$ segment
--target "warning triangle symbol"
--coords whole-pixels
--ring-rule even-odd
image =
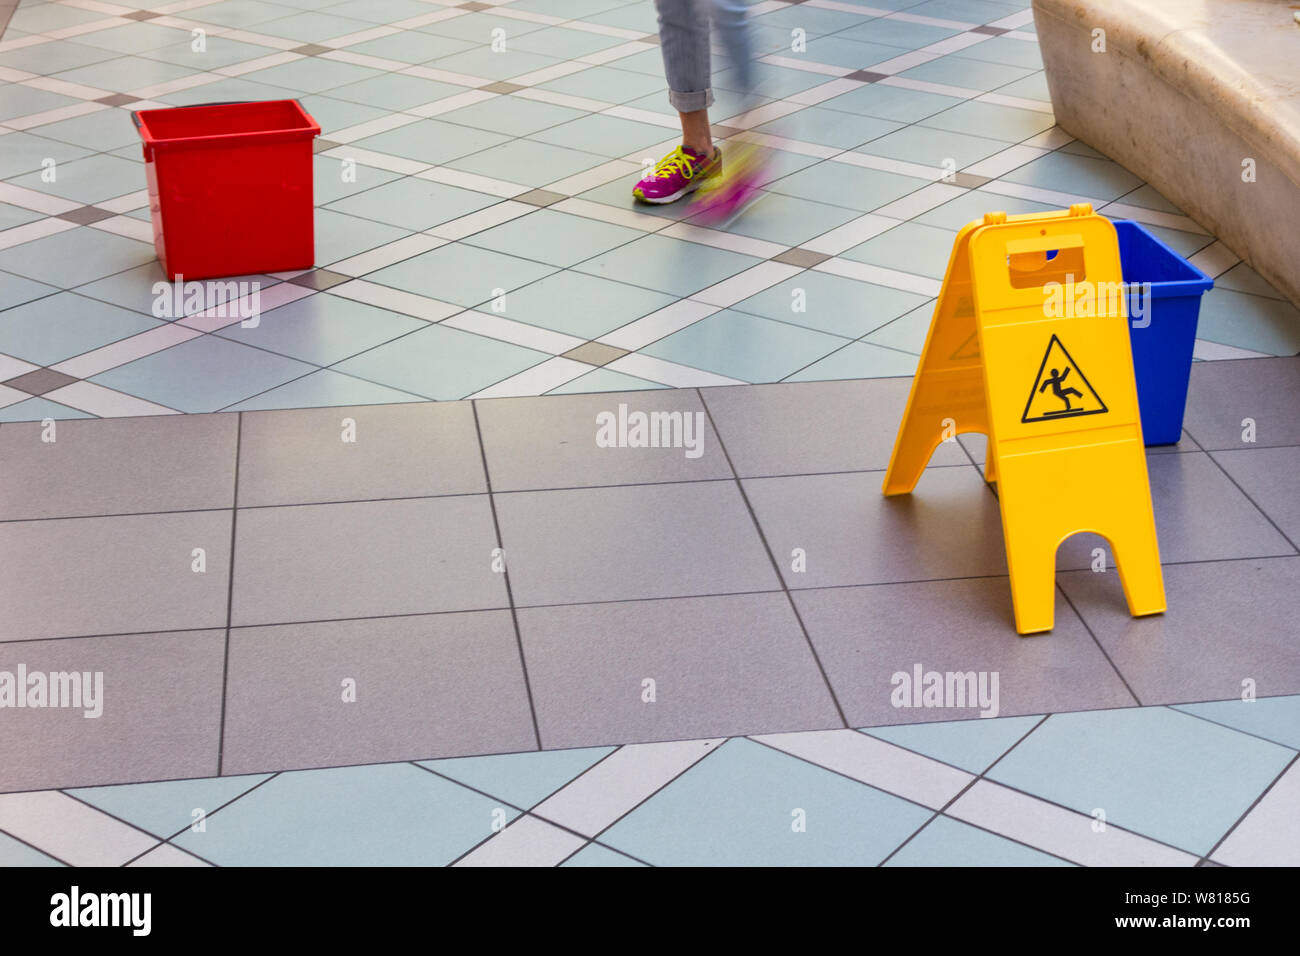
[[[1109,410],[1057,336],[1052,334],[1038,371],[1021,422],[1026,423],[1105,413]]]
[[[980,357],[980,348],[977,335],[977,332],[972,331],[968,337],[953,351],[949,358],[950,361],[975,359]]]

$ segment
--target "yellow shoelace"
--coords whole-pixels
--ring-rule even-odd
[[[692,179],[695,173],[694,157],[686,153],[683,148],[679,146],[674,151],[663,158],[657,165],[655,169],[655,177],[663,179],[670,178],[673,174],[679,172],[688,180]]]

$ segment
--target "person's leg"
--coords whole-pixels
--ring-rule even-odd
[[[748,10],[748,0],[712,0],[713,9],[712,18],[716,33],[735,69],[739,88],[747,108],[751,107],[755,84],[751,33],[747,22]]]
[[[714,102],[711,85],[709,0],[655,0],[659,26],[660,44],[669,90],[669,102],[679,113],[683,134],[683,145],[698,155],[709,157],[713,152],[707,109]]]
[[[693,191],[721,171],[721,152],[713,148],[707,108],[714,102],[710,79],[710,41],[709,0],[655,0],[659,20],[661,53],[663,58],[671,105],[679,111],[684,144],[666,157],[633,188],[635,199],[650,203],[671,203]]]

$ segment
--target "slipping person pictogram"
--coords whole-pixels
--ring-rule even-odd
[[[1024,423],[1054,420],[1078,416],[1104,413],[1109,410],[1089,383],[1085,374],[1056,335],[1052,335],[1037,373],[1022,419]]]

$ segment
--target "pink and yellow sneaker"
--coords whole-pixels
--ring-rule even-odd
[[[637,182],[632,193],[637,200],[652,204],[666,204],[676,201],[696,189],[709,179],[720,174],[722,167],[721,150],[715,147],[712,158],[707,158],[687,147],[681,146],[661,160],[650,174]]]

